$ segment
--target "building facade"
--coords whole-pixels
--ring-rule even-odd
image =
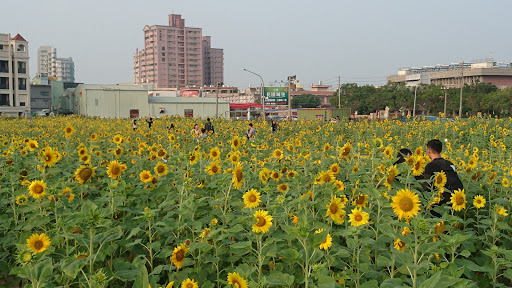
[[[205,81],[213,81],[208,77],[212,77],[211,68],[205,68],[205,61],[204,56],[214,54],[214,64],[208,63],[209,67],[215,67],[213,74],[216,80],[224,78],[218,74],[219,67],[218,62],[223,60],[223,56],[219,61],[219,54],[223,54],[222,49],[215,49],[203,44],[204,39],[201,28],[189,27],[185,27],[185,19],[181,19],[181,15],[171,14],[169,17],[169,26],[157,25],[144,27],[144,49],[140,50],[137,49],[134,55],[134,84],[152,84],[159,88],[179,88],[187,86],[203,86]],[[208,47],[206,53],[202,48],[207,46]],[[222,64],[220,69],[223,70]]]
[[[498,63],[489,59],[488,61],[476,63],[454,63],[447,65],[428,66],[421,68],[410,68],[399,70],[397,75],[387,76],[387,82],[394,82],[403,83],[407,86],[415,86],[421,84],[427,84],[442,85],[448,87],[460,87],[462,83],[467,84],[471,84],[476,82],[493,84],[500,88],[512,87],[512,63]]]
[[[75,82],[75,72],[73,59],[71,57],[67,58],[57,58],[57,49],[53,47],[49,46],[40,46],[38,49],[38,70],[37,75],[46,75],[53,80],[57,80],[65,82]]]
[[[305,90],[293,91],[293,87],[291,92],[290,93],[290,101],[292,100],[294,96],[306,94],[309,94],[314,95],[319,97],[321,102],[320,107],[330,107],[330,98],[334,96],[335,91],[329,90],[332,86],[328,85],[323,85],[320,81],[318,85],[312,85],[310,86],[311,90]]]
[[[51,86],[47,85],[38,85],[32,84],[30,91],[30,104],[31,114],[45,109],[51,110]]]
[[[212,85],[216,85],[224,82],[223,72],[223,68],[224,58],[223,49],[213,48],[211,46],[211,36],[206,36],[202,38],[203,60],[203,70],[204,68],[203,77],[203,85],[208,86]]]
[[[11,39],[10,34],[0,34],[0,115],[21,116],[26,116],[30,115],[30,93],[28,61],[29,60],[28,47],[28,43],[19,33]]]

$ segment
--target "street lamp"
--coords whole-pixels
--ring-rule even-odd
[[[289,91],[288,92],[288,109],[289,121],[293,120],[292,119],[291,106],[291,83],[296,80],[296,75],[292,76],[288,76]]]
[[[216,118],[218,118],[218,101],[219,93],[219,89],[223,84],[223,82],[218,82],[216,86],[217,86],[216,93]]]
[[[261,84],[260,95],[262,98],[263,116],[263,121],[265,121],[265,106],[264,89],[264,83],[263,79],[260,75],[256,73],[251,71],[244,68],[243,70],[250,73],[255,75],[259,77],[261,80]]]
[[[415,117],[416,102],[417,98],[417,89],[419,85],[418,83],[415,87],[414,101],[413,108],[413,117]]]
[[[446,116],[447,104],[447,89],[448,91],[449,87],[441,87],[442,90],[444,90],[444,117],[448,117]]]

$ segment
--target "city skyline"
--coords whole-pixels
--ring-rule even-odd
[[[275,81],[284,81],[288,75],[297,75],[304,87],[319,81],[336,86],[340,74],[343,82],[355,82],[362,84],[384,84],[386,76],[395,74],[401,67],[416,67],[488,58],[490,51],[497,62],[512,62],[510,51],[512,41],[505,35],[507,11],[512,7],[512,3],[500,1],[434,1],[415,3],[408,1],[367,1],[363,4],[344,1],[323,1],[317,4],[306,1],[290,1],[249,3],[226,0],[221,3],[206,1],[147,1],[143,3],[128,1],[77,1],[72,3],[60,0],[50,1],[40,8],[35,0],[22,3],[8,3],[10,11],[23,11],[26,15],[21,19],[17,13],[8,13],[0,22],[3,33],[20,34],[30,43],[31,79],[37,69],[37,47],[46,45],[59,47],[59,54],[72,55],[76,65],[76,80],[85,83],[129,83],[133,81],[133,51],[144,44],[140,36],[145,25],[158,25],[169,13],[181,14],[187,21],[187,26],[203,28],[204,34],[212,36],[212,46],[224,48],[224,82],[228,85],[243,87],[260,85],[259,78],[242,70],[246,68],[261,75],[267,85]]]

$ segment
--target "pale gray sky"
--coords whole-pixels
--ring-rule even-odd
[[[0,33],[20,34],[29,42],[31,77],[37,72],[37,47],[49,44],[57,48],[58,57],[73,57],[76,69],[76,81],[88,83],[121,83],[133,81],[133,54],[136,48],[143,48],[143,25],[168,25],[167,14],[181,14],[186,21],[186,26],[203,27],[203,34],[212,36],[213,47],[224,48],[225,83],[245,88],[249,85],[260,86],[259,78],[242,70],[246,68],[262,75],[266,83],[283,80],[289,75],[296,75],[305,87],[321,80],[328,84],[337,85],[337,76],[342,75],[342,82],[357,82],[361,84],[384,84],[386,75],[395,74],[400,67],[433,65],[487,58],[492,50],[495,61],[512,62],[512,38],[509,31],[512,1],[440,0],[421,1],[403,0],[330,1],[282,0],[172,0],[50,0],[45,1],[25,0],[21,1],[2,1],[1,6],[4,12],[0,18]]]

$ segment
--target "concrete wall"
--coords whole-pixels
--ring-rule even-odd
[[[149,106],[151,116],[155,117],[168,116],[185,116],[185,109],[193,109],[193,117],[198,117],[205,118],[209,117],[214,118],[216,110],[216,103],[150,103]],[[229,103],[225,102],[219,102],[218,108],[219,112],[219,117],[229,117]],[[161,109],[163,109],[163,113],[161,113]]]
[[[31,85],[30,93],[30,101],[31,101],[30,105],[31,111],[32,113],[43,110],[44,109],[50,109],[51,105],[51,86],[47,85]]]

